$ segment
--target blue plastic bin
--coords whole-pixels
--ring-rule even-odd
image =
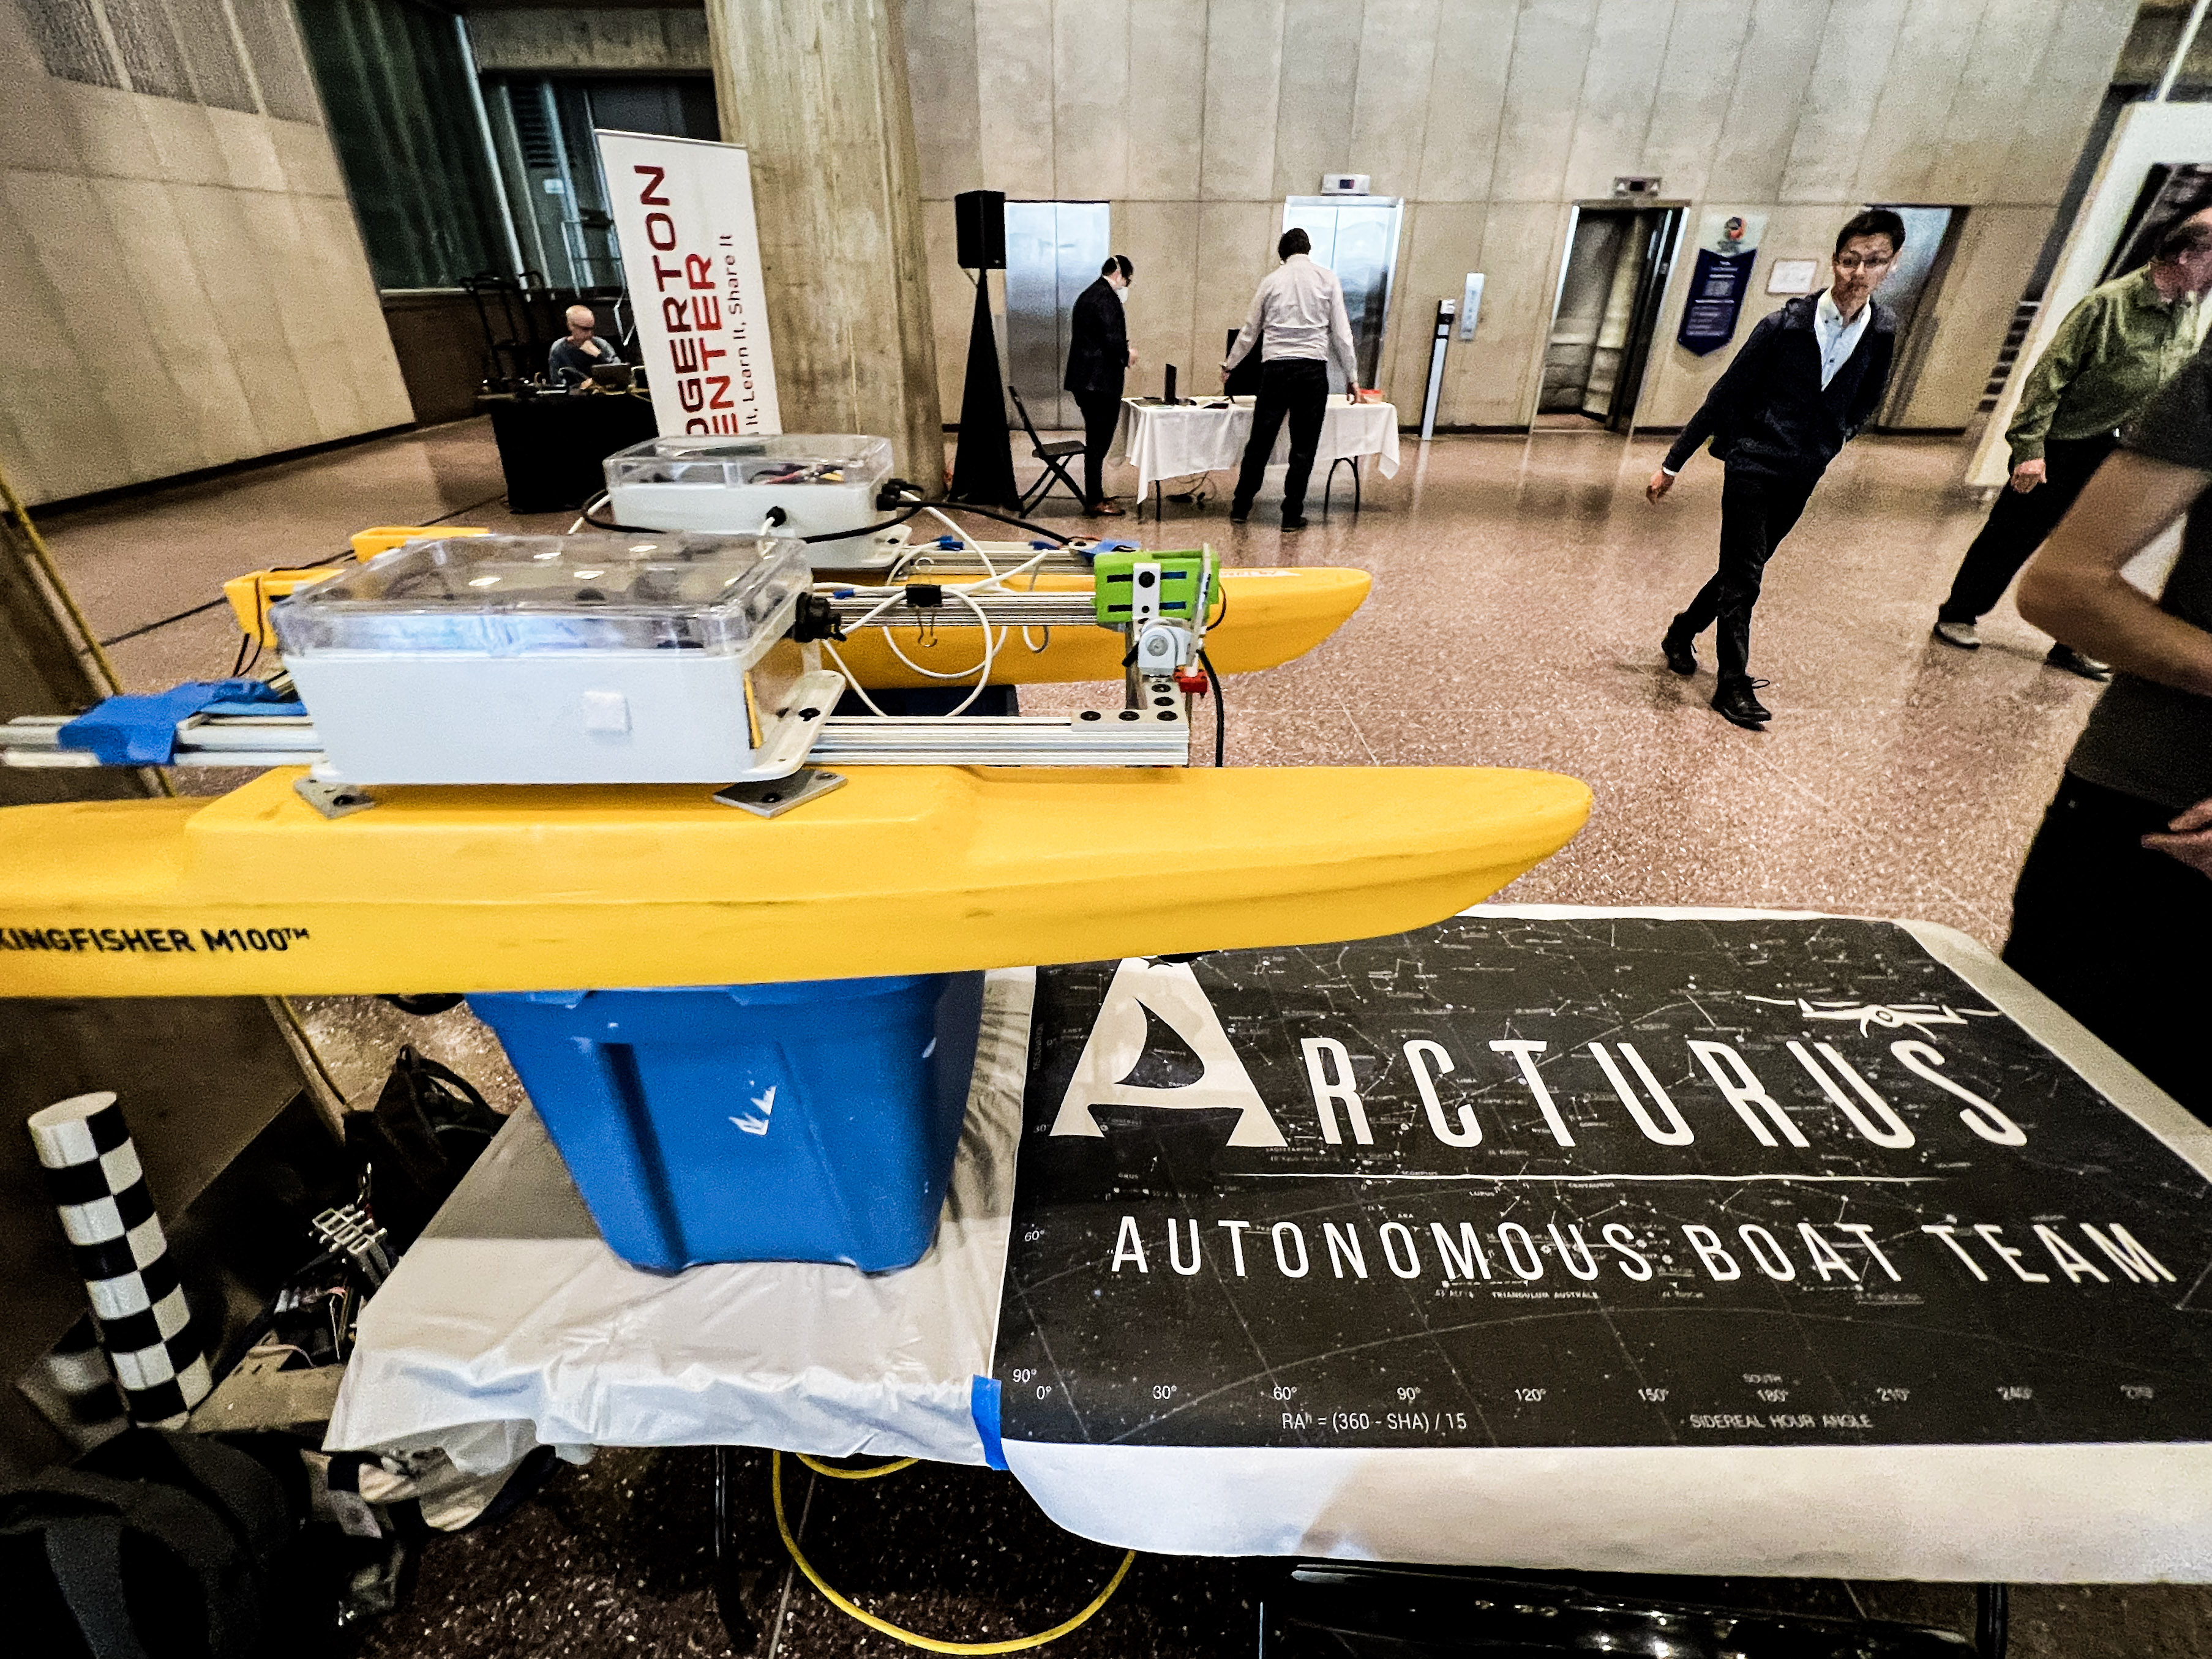
[[[780,1260],[845,1262],[872,1272],[912,1265],[933,1238],[963,1122],[980,1024],[983,975],[967,973],[714,988],[471,994],[469,1005],[497,1033],[610,1247],[637,1266],[670,1271],[698,1262]]]

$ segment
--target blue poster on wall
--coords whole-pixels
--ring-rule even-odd
[[[1750,281],[1764,216],[1716,213],[1706,215],[1702,224],[1692,279],[1678,331],[1678,344],[1702,356],[1722,348],[1733,338]]]

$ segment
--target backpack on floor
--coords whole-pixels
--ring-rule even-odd
[[[125,1432],[76,1461],[0,1491],[0,1601],[15,1650],[77,1659],[240,1659],[257,1649],[270,1568],[297,1529],[304,1511],[304,1482],[290,1482],[250,1453],[216,1438],[140,1428]]]
[[[347,1114],[346,1148],[371,1174],[369,1204],[378,1225],[385,1230],[395,1253],[410,1247],[504,1121],[475,1087],[450,1068],[403,1045],[372,1112]]]

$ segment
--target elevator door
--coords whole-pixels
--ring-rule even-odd
[[[1402,211],[1400,198],[1379,197],[1291,197],[1285,199],[1282,228],[1304,228],[1312,244],[1311,258],[1336,273],[1343,289],[1362,386],[1376,385]],[[1341,371],[1333,362],[1329,370],[1332,392],[1346,391]]]
[[[1083,417],[1073,398],[1062,391],[1068,345],[1068,319],[1075,300],[1098,276],[1110,249],[1110,206],[1106,201],[1007,201],[1006,204],[1006,344],[1009,382],[1019,393],[1039,428],[1080,428]],[[1010,404],[1009,418],[1018,422]]]
[[[1679,231],[1680,209],[1578,209],[1562,274],[1552,328],[1547,337],[1537,413],[1546,425],[1597,425],[1616,431],[1627,431],[1632,421]]]
[[[1967,212],[1962,207],[1894,206],[1906,227],[1906,243],[1876,295],[1894,315],[1896,332],[1893,372],[1875,424],[1885,430],[1942,424],[1923,414],[1916,417],[1912,407],[1921,374],[1940,326],[1939,298]]]

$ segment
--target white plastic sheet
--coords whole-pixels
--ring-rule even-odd
[[[535,1113],[518,1113],[368,1307],[325,1444],[334,1449],[441,1448],[465,1471],[482,1474],[509,1465],[533,1446],[748,1444],[827,1455],[866,1454],[981,1464],[985,1457],[969,1409],[973,1377],[988,1374],[1006,1252],[1034,978],[1028,969],[989,975],[977,1063],[963,1138],[935,1243],[914,1268],[876,1276],[829,1264],[760,1263],[705,1266],[665,1276],[629,1267],[604,1244]]]

